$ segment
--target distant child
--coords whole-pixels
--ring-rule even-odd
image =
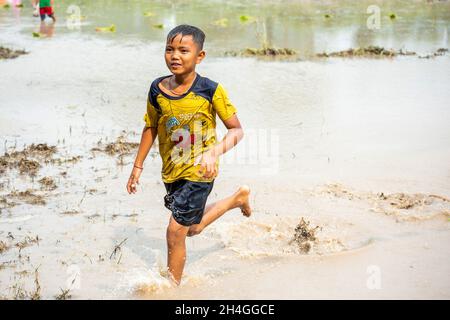
[[[213,187],[214,180],[218,173],[218,161],[220,156],[235,146],[243,138],[243,130],[236,114],[236,109],[229,99],[222,85],[196,73],[195,68],[204,58],[206,53],[203,49],[205,34],[197,27],[186,25],[179,25],[169,32],[166,43],[165,62],[172,75],[160,77],[153,81],[148,94],[147,111],[144,117],[145,123],[139,148],[127,186],[128,194],[136,193],[136,185],[142,172],[145,159],[157,136],[162,160],[162,177],[167,193],[164,198],[165,206],[172,212],[166,234],[168,253],[168,271],[171,278],[176,284],[180,284],[186,258],[185,237],[199,234],[202,230],[229,210],[237,208],[247,217],[251,215],[249,200],[249,186],[241,186],[233,195],[206,206],[206,201]],[[215,132],[217,114],[228,130],[223,140],[218,143]]]
[[[56,20],[53,9],[54,4],[54,0],[34,0],[34,6],[36,11],[38,7],[41,20],[41,21],[45,21],[46,15],[48,16],[55,22]]]

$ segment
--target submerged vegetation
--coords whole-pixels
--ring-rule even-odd
[[[397,51],[390,49],[386,49],[382,47],[376,46],[369,46],[365,48],[351,48],[347,50],[339,51],[328,53],[319,53],[315,56],[322,58],[333,57],[393,57],[397,55],[415,55],[415,52],[409,52]]]
[[[17,168],[21,174],[26,174],[31,176],[35,176],[41,167],[41,162],[46,160],[53,156],[56,152],[56,146],[49,146],[46,144],[33,144],[20,151],[14,151],[11,153],[5,152],[5,154],[0,157],[0,175],[4,173],[8,169]]]
[[[116,32],[116,26],[113,24],[108,27],[96,27],[95,30],[97,32],[114,32],[112,33]]]
[[[102,143],[101,138],[97,143],[97,147],[92,148],[91,151],[100,151],[112,156],[117,155],[122,156],[130,154],[136,150],[139,146],[139,143],[131,142],[124,140],[126,139],[124,135],[119,135],[121,136],[118,136],[115,142],[108,143],[105,145]]]
[[[3,59],[14,59],[22,55],[27,54],[28,54],[28,52],[24,50],[14,50],[0,46],[0,60]]]
[[[28,189],[24,191],[17,191],[15,190],[8,194],[7,196],[8,198],[20,200],[28,204],[35,205],[45,205],[46,201],[44,200],[44,196],[35,194],[32,189]]]
[[[428,58],[445,55],[449,50],[445,48],[440,48],[435,52],[430,55],[424,56],[419,56],[416,52],[410,51],[387,49],[377,46],[369,46],[364,48],[351,48],[347,50],[333,52],[329,53],[324,53],[326,52],[316,54],[316,57],[321,58],[337,57],[344,58],[357,57],[380,58],[389,58],[399,56],[417,56],[420,58]]]
[[[226,51],[224,55],[231,56],[235,56],[256,57],[290,57],[298,55],[295,50],[287,48],[278,48],[268,47],[258,48],[247,48],[240,51]]]

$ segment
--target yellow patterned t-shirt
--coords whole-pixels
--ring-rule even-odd
[[[223,120],[227,120],[236,113],[236,109],[229,99],[223,86],[207,78],[197,74],[191,88],[183,95],[175,97],[167,94],[161,90],[158,85],[166,76],[158,78],[151,83],[147,104],[147,111],[143,118],[147,127],[156,127],[158,136],[159,152],[162,159],[162,178],[164,182],[170,183],[180,179],[202,182],[210,182],[214,178],[204,178],[200,168],[200,161],[202,153],[208,150],[216,144],[216,114]],[[216,165],[218,170],[218,161]]]

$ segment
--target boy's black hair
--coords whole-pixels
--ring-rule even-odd
[[[187,35],[191,35],[193,39],[193,40],[197,45],[200,51],[201,49],[202,51],[205,38],[205,35],[203,31],[198,28],[194,26],[183,24],[185,25],[179,25],[177,26],[169,32],[167,36],[167,40],[168,42],[172,42],[175,37],[180,33],[182,37]]]

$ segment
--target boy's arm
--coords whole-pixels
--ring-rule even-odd
[[[235,114],[228,119],[222,121],[227,129],[228,129],[227,133],[221,141],[221,142],[215,145],[216,146],[205,153],[202,158],[201,165],[204,171],[204,177],[209,178],[215,177],[217,173],[216,164],[217,157],[222,155],[234,147],[243,137],[244,133],[239,120],[236,114]]]
[[[149,127],[145,126],[142,133],[141,140],[138,151],[131,174],[127,184],[127,190],[129,194],[137,192],[136,184],[139,184],[139,178],[143,168],[143,164],[156,138],[157,134],[157,127]]]
[[[141,140],[136,158],[134,164],[137,166],[142,167],[145,160],[157,136],[157,128],[155,127],[147,127],[145,126],[142,133]]]

